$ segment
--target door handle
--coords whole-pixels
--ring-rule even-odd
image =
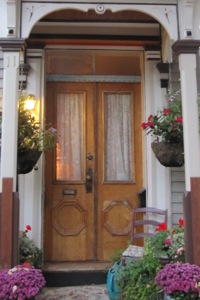
[[[86,171],[86,181],[85,183],[86,193],[92,193],[92,169],[90,168],[89,167]]]
[[[92,160],[93,159],[93,155],[91,153],[87,153],[86,157],[88,161],[89,160]]]

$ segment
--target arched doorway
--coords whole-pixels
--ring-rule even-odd
[[[62,147],[60,157],[57,152],[46,156],[45,205],[45,260],[108,260],[115,250],[125,247],[129,238],[130,226],[130,211],[132,206],[138,206],[137,193],[143,182],[141,126],[141,111],[142,107],[141,94],[142,89],[140,83],[135,83],[126,77],[143,76],[143,62],[142,57],[144,50],[161,49],[160,24],[146,14],[132,11],[126,11],[115,13],[107,11],[102,15],[96,14],[94,10],[89,10],[87,13],[75,10],[64,10],[50,14],[42,19],[33,29],[28,40],[28,46],[37,45],[45,46],[48,83],[47,88],[46,107],[48,120],[61,128],[62,137],[67,129],[58,122],[60,115],[66,109],[59,110],[61,99],[71,108],[77,95],[82,107],[76,110],[77,114],[72,119],[79,117],[80,121],[79,129],[84,128],[82,135],[77,135],[83,144],[75,144],[75,148],[81,149],[78,178],[74,177],[74,163],[64,161],[65,153],[74,149]],[[118,144],[119,139],[127,151],[121,160],[128,162],[129,167],[118,179],[119,170],[113,178],[108,176],[109,157],[113,158],[113,152],[109,152],[109,142]],[[108,126],[108,120],[112,120],[114,124],[112,128],[121,130],[121,121],[117,122],[112,113],[124,112],[120,120],[129,120],[130,137],[126,142],[123,133],[117,141]],[[117,104],[110,110],[112,96],[116,102],[118,97],[121,106],[116,110]],[[118,151],[116,158],[110,168],[116,165],[120,155]],[[64,114],[61,119],[70,119],[70,114]],[[69,100],[69,92],[74,96],[74,100]],[[74,142],[71,138],[68,142],[71,146]],[[77,55],[70,55],[75,51],[79,51]],[[113,76],[114,79],[108,79],[106,75]],[[79,115],[91,117],[81,119]],[[108,139],[108,131],[113,140]],[[65,75],[65,79],[58,77],[60,75]],[[92,186],[88,192],[87,185]],[[64,175],[59,175],[60,169]],[[131,154],[127,160],[127,153]],[[125,95],[127,100],[122,101]],[[123,103],[128,103],[126,108]],[[127,112],[132,112],[128,117]],[[56,80],[52,80],[51,74]],[[93,158],[89,159],[90,153]],[[48,72],[48,62],[50,67]],[[72,137],[72,132],[68,133]],[[88,67],[91,62],[91,68]]]

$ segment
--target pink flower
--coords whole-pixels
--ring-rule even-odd
[[[177,253],[176,251],[177,255],[181,255],[183,251],[184,252],[185,251],[184,247],[180,247],[182,248],[177,249]]]
[[[22,265],[22,267],[27,268],[31,268],[31,264],[29,262],[25,261]]]
[[[30,231],[32,229],[30,225],[27,225],[26,228],[26,232]]]
[[[168,245],[172,245],[172,241],[170,239],[166,239],[165,241],[164,239],[164,244]]]
[[[166,115],[167,115],[172,111],[170,109],[166,108],[163,109],[163,114]]]
[[[150,121],[146,124],[150,127],[153,127],[154,126],[154,122]]]
[[[176,120],[178,123],[182,123],[183,121],[182,116],[177,116]]]
[[[142,129],[146,129],[148,125],[146,124],[148,123],[143,122],[142,125]]]

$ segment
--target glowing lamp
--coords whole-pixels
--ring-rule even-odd
[[[30,94],[29,94],[26,99],[25,102],[25,108],[28,110],[34,110],[36,103],[37,99],[34,95]]]

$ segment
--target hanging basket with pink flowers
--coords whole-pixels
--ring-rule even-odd
[[[181,144],[175,143],[167,144],[163,142],[153,142],[151,145],[153,151],[156,157],[161,164],[166,167],[180,167],[184,165],[184,152],[183,147]]]
[[[149,115],[147,122],[142,122],[142,127],[146,132],[146,134],[151,134],[155,139],[152,145],[152,149],[156,157],[161,164],[166,167],[180,167],[184,165],[184,158],[183,135],[183,127],[182,110],[181,91],[176,91],[167,95],[167,103],[165,107],[154,115]]]

